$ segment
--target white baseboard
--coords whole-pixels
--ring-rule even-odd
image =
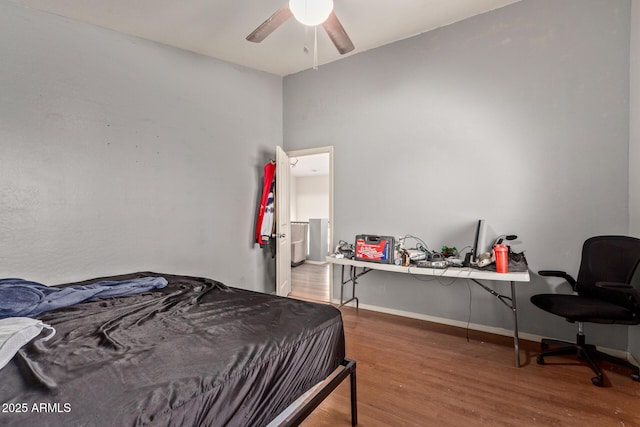
[[[384,307],[363,304],[359,304],[359,307],[367,310],[410,318],[462,328],[484,332],[504,336],[513,337],[513,330],[471,323],[432,316]],[[640,367],[640,364],[629,352],[621,350],[598,347],[598,350],[616,357],[623,358]],[[538,342],[543,338],[550,338],[524,332],[519,332],[519,338],[521,339]],[[345,305],[355,308],[355,301]],[[332,302],[337,305],[341,302],[333,298]]]

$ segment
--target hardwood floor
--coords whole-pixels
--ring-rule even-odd
[[[292,275],[291,282],[292,286],[291,297],[322,302],[329,302],[329,264],[313,264],[306,262],[298,266],[292,268]]]
[[[468,343],[464,329],[347,307],[342,310],[346,340],[347,357],[357,360],[358,426],[640,426],[640,383],[631,380],[629,372],[601,362],[608,381],[607,387],[599,388],[591,384],[591,370],[570,357],[552,357],[543,367],[535,362],[539,343],[521,340],[522,368],[514,368],[512,339],[470,330]],[[350,425],[348,379],[302,424],[307,427]]]
[[[514,367],[512,338],[470,330],[468,342],[465,329],[343,306],[342,311],[346,341],[347,357],[357,361],[358,426],[564,426],[569,427],[640,426],[640,383],[632,381],[627,370],[601,362],[607,381],[606,387],[601,388],[591,385],[592,371],[573,357],[553,357],[546,359],[546,366],[538,365],[535,360],[540,344],[520,339],[522,368]],[[328,265],[305,264],[292,269],[292,297],[328,302]],[[350,426],[349,386],[346,380],[302,425],[307,427]]]

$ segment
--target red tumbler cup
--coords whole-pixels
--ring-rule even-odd
[[[499,273],[508,273],[508,247],[502,244],[494,245],[495,260],[496,264],[496,271]]]

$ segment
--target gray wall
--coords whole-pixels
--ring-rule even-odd
[[[592,234],[627,234],[629,219],[628,139],[629,135],[629,67],[630,1],[568,0],[527,0],[399,42],[284,78],[284,143],[287,150],[326,145],[335,146],[335,239],[353,240],[356,234],[415,235],[424,239],[432,249],[454,245],[461,248],[472,243],[475,219],[486,218],[490,235],[518,233],[514,251],[526,250],[531,270],[560,269],[577,274],[581,243]],[[494,327],[512,328],[510,313],[490,295],[462,281],[434,280],[425,283],[409,276],[377,272],[361,278],[360,303],[463,321]],[[533,275],[531,284],[519,286],[518,299],[521,331],[570,339],[575,338],[576,327],[530,305],[531,294],[555,291],[559,282]],[[627,349],[628,328],[621,326],[614,332],[590,324],[586,331],[592,341],[612,348]],[[506,285],[495,284],[496,288],[507,292]]]
[[[630,55],[631,59],[630,78],[630,136],[629,159],[629,195],[630,217],[630,235],[640,238],[640,0],[632,0],[631,19],[631,34]],[[640,327],[629,328],[629,349],[636,359],[640,361]]]
[[[274,291],[271,262],[264,252],[253,247],[252,238],[262,167],[282,140],[282,79],[186,52],[31,10],[6,1],[0,3],[0,259],[0,276],[29,278],[51,284],[97,276],[145,270],[210,276],[233,286],[264,291]]]

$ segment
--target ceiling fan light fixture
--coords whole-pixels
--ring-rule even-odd
[[[289,8],[296,19],[304,25],[313,26],[322,24],[330,15],[333,9],[333,0],[289,0]]]

